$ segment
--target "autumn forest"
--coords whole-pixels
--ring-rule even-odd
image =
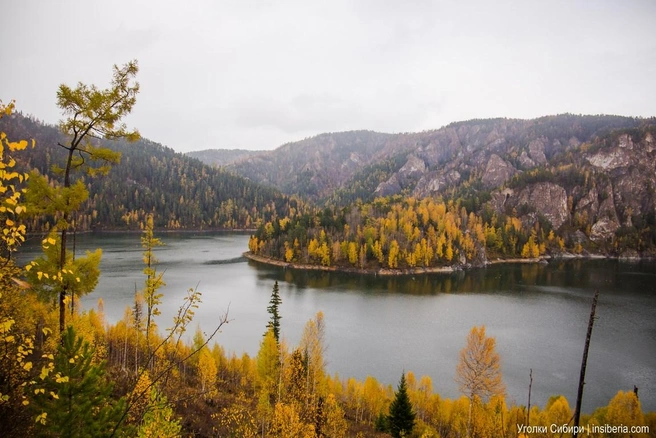
[[[620,390],[605,406],[582,414],[575,425],[575,402],[555,393],[544,406],[509,403],[495,338],[484,326],[474,326],[464,339],[454,374],[461,396],[445,399],[434,389],[432,379],[406,370],[395,385],[384,384],[371,376],[363,380],[328,373],[325,357],[327,320],[321,311],[307,321],[298,344],[292,345],[280,334],[285,324],[285,306],[276,281],[271,286],[267,325],[262,327],[256,356],[225,351],[216,335],[230,322],[230,310],[219,316],[212,331],[195,330],[194,313],[202,304],[202,292],[190,287],[172,321],[161,317],[165,271],[158,266],[157,249],[166,239],[159,230],[249,230],[252,234],[246,252],[261,261],[358,273],[423,272],[481,267],[491,260],[528,259],[536,261],[559,253],[577,257],[594,253],[623,254],[627,249],[647,256],[656,248],[656,222],[651,215],[638,215],[635,207],[622,212],[630,221],[614,229],[612,238],[596,239],[595,218],[583,207],[587,194],[595,190],[594,202],[607,200],[593,170],[571,165],[564,152],[551,167],[537,168],[506,178],[503,196],[481,182],[483,170],[471,167],[460,185],[452,184],[443,193],[424,196],[405,187],[398,193],[375,196],[361,184],[377,188],[403,167],[404,159],[387,159],[356,186],[345,185],[328,196],[308,195],[293,189],[289,192],[240,176],[234,169],[214,168],[145,139],[122,122],[138,101],[137,61],[114,67],[110,86],[104,89],[80,83],[73,88],[62,83],[56,94],[63,121],[54,128],[16,111],[21,102],[0,105],[0,220],[3,228],[0,241],[0,436],[107,436],[171,437],[180,436],[260,437],[482,437],[565,436],[580,427],[581,436],[636,437],[656,434],[656,412],[643,412],[637,392]],[[102,299],[94,309],[81,308],[80,298],[92,292],[99,281],[102,250],[77,255],[72,243],[76,233],[98,230],[132,230],[143,256],[143,279],[122,319],[112,325],[105,320]],[[554,215],[541,213],[533,206],[513,203],[512,196],[530,184],[562,184],[567,216],[555,225]],[[42,255],[25,264],[15,261],[28,234],[42,240]],[[650,136],[654,125],[640,124],[609,136],[632,135],[636,143]],[[589,153],[610,137],[581,146]],[[608,432],[602,425],[624,425],[628,429]],[[382,136],[371,136],[374,141],[388,141]],[[489,201],[498,198],[500,209]]]

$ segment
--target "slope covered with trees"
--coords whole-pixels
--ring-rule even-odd
[[[281,146],[276,149],[229,165],[236,173],[277,188],[288,194],[295,194],[337,206],[344,206],[358,198],[348,196],[342,199],[331,197],[336,190],[355,194],[364,202],[369,202],[376,196],[405,193],[420,197],[430,194],[443,194],[473,179],[481,178],[492,155],[498,155],[518,172],[544,164],[560,154],[573,150],[583,143],[590,143],[614,130],[636,128],[651,120],[609,115],[588,116],[563,114],[528,120],[514,119],[478,119],[454,123],[440,129],[411,133],[385,134],[368,131],[354,131],[338,133],[327,133]],[[386,178],[372,186],[362,183],[370,172],[381,176],[381,171],[386,172]],[[210,163],[212,150],[191,153]],[[495,181],[491,179],[486,182],[487,188],[493,188]],[[216,150],[220,157],[225,153]],[[452,174],[453,169],[461,175]]]
[[[544,255],[582,254],[591,253],[625,257],[653,256],[656,252],[656,125],[653,121],[601,116],[588,118],[560,116],[533,127],[537,134],[521,137],[505,136],[503,141],[515,144],[503,153],[495,146],[477,146],[466,160],[461,146],[456,147],[448,160],[431,172],[424,158],[411,153],[403,166],[394,174],[395,165],[370,166],[358,172],[359,183],[336,191],[330,199],[337,204],[317,209],[311,214],[296,214],[263,224],[252,239],[249,249],[254,254],[290,263],[358,268],[363,269],[433,267],[449,265],[481,264],[497,258],[534,258]],[[500,139],[499,124],[514,124],[503,121],[478,121],[454,125],[451,129],[486,133],[483,137]],[[586,144],[571,139],[566,148],[556,136],[551,140],[544,135],[568,136],[575,132],[582,136],[600,134]],[[370,187],[390,173],[394,173],[368,196],[361,188]],[[361,192],[369,202],[356,201],[341,208],[338,204],[352,198]],[[632,128],[609,129],[624,123],[637,126]],[[571,124],[582,120],[587,122],[576,128]],[[538,140],[529,140],[539,134]]]
[[[539,222],[534,226],[526,226],[515,216],[497,215],[488,211],[482,216],[470,213],[462,206],[451,201],[445,202],[428,198],[418,201],[413,198],[397,199],[378,198],[375,202],[338,210],[324,209],[313,217],[307,214],[281,218],[274,223],[266,222],[249,240],[249,249],[252,254],[295,264],[365,270],[399,270],[410,269],[416,272],[432,268],[483,264],[490,258],[536,258],[548,251],[562,251],[566,248],[564,239],[557,236],[547,221]]]
[[[283,195],[275,189],[264,187],[228,171],[207,166],[197,160],[175,152],[171,149],[146,139],[141,139],[133,143],[101,140],[99,144],[121,154],[121,164],[113,167],[106,177],[100,178],[83,177],[83,182],[91,194],[74,218],[76,230],[139,228],[145,221],[147,214],[154,213],[156,227],[171,229],[229,229],[252,228],[278,215],[286,215],[291,205],[298,209],[299,203]],[[67,141],[57,128],[46,125],[32,118],[16,114],[0,120],[0,128],[12,138],[33,138],[40,147],[28,151],[19,161],[20,168],[26,170],[35,169],[50,179],[57,179],[61,177],[51,172],[54,165],[61,167],[65,158],[57,144]],[[55,223],[54,218],[36,217],[26,224],[32,231],[46,231]]]

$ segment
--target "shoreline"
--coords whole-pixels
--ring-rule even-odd
[[[302,264],[286,262],[266,257],[255,255],[249,252],[244,252],[243,255],[246,259],[265,264],[279,267],[299,270],[350,273],[362,275],[368,275],[395,276],[421,274],[434,273],[451,273],[459,269],[451,267],[417,268],[399,269],[389,269],[385,268],[375,269],[347,268],[332,266],[326,266]]]
[[[179,229],[155,228],[153,233],[162,233],[167,234],[178,233],[182,234],[195,233],[227,233],[246,234],[255,233],[256,229],[241,228],[227,229]],[[77,234],[80,235],[85,234],[119,234],[123,233],[128,234],[140,234],[144,231],[140,229],[111,229],[98,229],[78,231],[73,232],[69,230],[69,235]],[[39,232],[31,231],[26,233],[26,236],[37,236],[48,235],[50,231]]]
[[[652,257],[642,257],[635,258],[610,256],[597,254],[579,255],[569,253],[565,253],[555,256],[548,255],[535,258],[520,258],[500,259],[490,260],[481,265],[470,265],[472,264],[437,267],[423,267],[399,269],[382,268],[376,269],[366,269],[350,267],[326,266],[304,264],[287,262],[263,256],[253,254],[249,251],[242,253],[243,258],[267,265],[298,270],[349,273],[362,275],[387,276],[396,276],[426,274],[443,273],[450,273],[479,268],[484,268],[491,265],[506,264],[547,264],[551,261],[570,260],[617,260],[621,262],[631,262],[649,261],[656,260]]]
[[[464,265],[436,267],[422,267],[399,269],[382,268],[376,269],[367,269],[350,267],[346,268],[334,266],[326,266],[303,264],[287,262],[253,254],[249,251],[243,253],[242,256],[249,260],[273,266],[299,270],[350,273],[363,275],[386,276],[396,276],[441,273],[451,273],[468,269],[482,267],[493,264],[510,263],[539,263],[547,260],[543,258],[533,259],[500,259],[488,262],[481,266]]]

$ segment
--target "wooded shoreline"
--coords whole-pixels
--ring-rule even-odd
[[[614,257],[596,254],[578,255],[568,253],[557,256],[543,256],[536,258],[517,258],[489,260],[483,265],[460,265],[437,267],[422,267],[399,269],[379,268],[381,269],[364,269],[351,267],[325,266],[294,263],[287,262],[253,254],[249,251],[242,254],[246,259],[273,266],[299,270],[334,272],[349,273],[365,275],[397,276],[408,275],[443,273],[450,273],[477,268],[483,268],[490,265],[503,264],[524,264],[547,263],[553,260],[565,260],[584,259],[588,260],[601,259],[615,259],[630,262],[646,260],[655,260],[652,258],[644,258]]]
[[[365,269],[350,267],[347,268],[334,266],[326,266],[292,263],[253,254],[250,252],[244,252],[243,256],[248,259],[257,262],[274,266],[292,269],[350,273],[369,275],[396,276],[439,273],[451,273],[462,270],[473,268],[478,266],[466,266],[460,265],[437,267],[422,267],[399,269],[380,268],[378,269]],[[546,260],[543,258],[531,259],[509,259],[490,261],[485,265],[504,263],[536,263]]]

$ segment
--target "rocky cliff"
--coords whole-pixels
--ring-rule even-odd
[[[639,248],[653,243],[645,243],[651,234],[643,230],[656,229],[654,189],[656,185],[656,119],[643,119],[615,116],[579,116],[566,114],[529,120],[505,119],[477,120],[455,123],[438,130],[392,135],[361,131],[322,135],[283,146],[274,151],[248,159],[231,167],[234,171],[250,178],[331,206],[343,207],[358,199],[369,201],[376,197],[399,195],[419,198],[434,196],[461,201],[467,209],[516,215],[526,223],[545,223],[582,243],[608,252],[620,241]]]

